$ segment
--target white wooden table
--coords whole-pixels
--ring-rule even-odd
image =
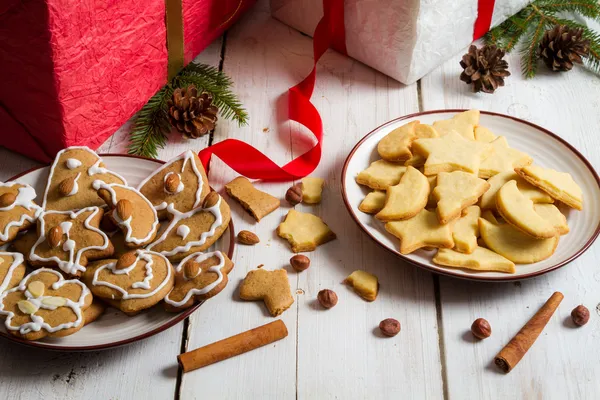
[[[234,257],[235,266],[226,289],[192,315],[186,325],[182,323],[145,341],[109,351],[71,354],[36,350],[0,340],[0,398],[96,399],[254,399],[492,399],[591,399],[600,397],[600,243],[565,268],[538,278],[515,283],[483,284],[436,276],[405,263],[381,249],[359,230],[344,208],[340,190],[341,168],[348,152],[361,137],[387,120],[418,111],[449,108],[475,108],[509,114],[546,127],[571,142],[600,170],[600,79],[580,68],[559,76],[542,70],[536,79],[524,81],[519,71],[517,53],[508,57],[513,74],[495,95],[473,94],[459,79],[459,54],[416,83],[407,87],[349,58],[331,51],[320,62],[313,101],[323,117],[325,132],[323,160],[314,174],[327,180],[323,203],[317,207],[296,206],[320,215],[338,235],[338,239],[310,254],[312,268],[298,275],[287,264],[292,254],[286,242],[276,236],[275,229],[288,210],[287,203],[258,224],[234,202],[230,202],[237,230],[246,229],[256,232],[263,241],[255,247],[237,247]],[[267,1],[260,1],[227,35],[209,47],[198,60],[221,67],[234,80],[236,89],[251,117],[248,127],[220,120],[212,143],[233,137],[247,141],[282,164],[309,148],[298,126],[285,121],[286,90],[304,78],[312,66],[312,39],[270,18]],[[282,317],[289,330],[289,337],[274,344],[182,376],[176,364],[176,355],[273,320],[261,303],[240,302],[237,292],[240,280],[259,263],[270,269],[287,267],[296,302]],[[493,366],[493,357],[555,290],[564,292],[565,300],[531,350],[513,372],[505,376]],[[340,282],[355,269],[364,269],[378,275],[382,289],[376,302],[366,303]],[[33,166],[34,162],[0,148],[0,181]],[[209,137],[188,141],[174,133],[159,158],[167,160],[186,149],[198,150],[209,144]],[[125,153],[129,129],[127,123],[98,150],[104,153]],[[494,334],[486,341],[474,341],[469,332],[471,322],[480,316],[490,320]],[[570,321],[570,310],[582,302],[593,312],[589,324],[576,330]],[[237,175],[217,160],[211,169],[210,182],[217,189]],[[391,316],[402,322],[402,332],[393,339],[378,335],[378,321]],[[316,293],[325,287],[335,290],[340,303],[326,312],[316,305]],[[282,198],[289,184],[257,184],[262,189]]]

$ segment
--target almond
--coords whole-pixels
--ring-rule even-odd
[[[185,264],[184,270],[184,274],[187,279],[192,279],[196,277],[200,274],[201,270],[200,263],[199,263],[195,261],[190,261]]]
[[[136,251],[131,251],[122,255],[118,260],[116,265],[116,269],[125,269],[133,265],[137,260],[137,256]]]
[[[111,205],[112,201],[111,195],[110,191],[104,188],[100,188],[102,189],[98,189],[97,192],[98,196],[102,198],[107,204]]]
[[[203,204],[203,208],[208,208],[212,207],[216,205],[220,197],[218,193],[214,191],[211,191],[205,198]]]
[[[260,242],[260,240],[258,236],[254,233],[246,230],[243,230],[239,232],[237,236],[239,243],[249,245],[254,245]]]
[[[48,243],[51,248],[55,248],[59,246],[60,245],[62,240],[63,232],[60,226],[55,226],[49,230],[47,239]]]
[[[37,298],[43,295],[45,291],[45,287],[42,281],[32,281],[27,287],[27,289],[30,293],[32,295],[36,298]]]
[[[0,207],[4,208],[9,206],[13,204],[16,200],[16,195],[12,193],[8,192],[0,196]]]
[[[164,184],[164,188],[168,193],[172,194],[176,193],[179,186],[181,182],[181,179],[179,175],[175,173],[171,173],[166,176],[166,178]]]
[[[52,307],[60,307],[65,306],[67,302],[65,298],[57,296],[50,296],[43,299],[42,300],[42,304]]]
[[[36,305],[31,302],[27,300],[21,300],[19,301],[18,301],[17,305],[19,309],[22,313],[30,315],[35,313],[38,309]]]
[[[132,214],[133,210],[133,206],[131,202],[126,199],[122,199],[117,202],[116,208],[117,214],[120,219],[124,221],[130,218]]]
[[[72,178],[67,178],[60,182],[58,189],[61,195],[66,196],[70,195],[74,188],[75,182],[75,178],[71,177]]]

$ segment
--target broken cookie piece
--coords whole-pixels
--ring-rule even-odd
[[[324,184],[324,179],[315,177],[307,177],[302,179],[302,202],[306,204],[319,204],[321,201],[322,191]]]
[[[269,194],[256,189],[248,179],[240,176],[225,185],[225,188],[228,194],[237,201],[255,218],[257,222],[280,206],[280,200]]]
[[[299,212],[294,209],[290,209],[284,221],[279,226],[277,230],[278,235],[288,241],[292,247],[292,251],[296,253],[301,252],[307,252],[315,250],[317,246],[323,244],[336,238],[335,233],[318,217],[312,214]]]
[[[286,270],[280,269],[271,271],[260,268],[250,271],[243,280],[240,287],[240,299],[253,301],[258,300],[263,300],[270,314],[275,317],[281,314],[291,306],[294,302]]]
[[[350,275],[346,278],[344,282],[352,286],[354,290],[359,296],[368,301],[374,301],[377,296],[379,287],[378,280],[377,276],[361,270],[356,270]]]

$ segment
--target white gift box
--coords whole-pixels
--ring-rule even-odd
[[[413,83],[446,60],[460,52],[473,40],[474,25],[478,14],[478,3],[484,0],[344,0],[345,41],[348,55],[406,84]],[[271,9],[273,17],[298,30],[311,36],[323,14],[323,0],[271,0]],[[529,0],[495,0],[491,22],[491,27],[496,26],[528,4]]]

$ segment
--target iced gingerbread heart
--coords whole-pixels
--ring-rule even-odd
[[[206,253],[194,253],[182,260],[176,270],[174,289],[164,298],[165,308],[167,311],[176,312],[189,308],[195,304],[210,298],[216,295],[224,289],[228,282],[228,274],[232,269],[234,264],[225,253],[218,251]]]
[[[183,213],[175,211],[171,220],[159,238],[149,245],[146,249],[158,252],[173,262],[180,261],[190,254],[208,249],[226,230],[231,218],[230,208],[225,200],[217,193],[213,191],[208,194],[204,200],[203,205],[190,211]]]
[[[32,266],[46,266],[57,267],[65,273],[72,276],[80,276],[84,271],[89,260],[99,259],[111,256],[114,252],[114,248],[107,235],[98,228],[104,212],[98,207],[89,207],[76,211],[48,211],[39,216],[37,229],[38,237],[28,254],[28,260]]]
[[[17,285],[23,278],[26,271],[26,267],[23,254],[11,252],[0,252],[0,294],[7,290],[11,289]]]
[[[94,295],[100,298],[129,315],[134,315],[160,302],[172,290],[174,283],[174,269],[169,261],[163,256],[154,252],[138,249],[124,254],[118,260],[112,259],[98,261],[90,265],[84,275],[83,279]]]
[[[62,337],[75,333],[85,325],[84,311],[92,304],[92,295],[84,283],[78,280],[65,280],[59,272],[45,268],[41,268],[32,272],[27,276],[15,287],[0,294],[0,316],[5,316],[5,326],[8,332],[14,335],[27,340],[38,340],[46,336]]]
[[[35,221],[41,211],[40,207],[34,203],[36,192],[31,186],[14,182],[4,183],[0,182],[0,245],[10,242],[15,239],[18,233],[29,228]]]
[[[71,210],[76,210],[91,206],[100,206],[104,204],[97,194],[93,186],[94,181],[98,180],[108,183],[117,183],[126,185],[125,179],[116,173],[108,170],[98,155],[87,147],[70,147],[59,152],[56,157],[51,167],[43,201],[43,210],[56,210],[60,211]]]
[[[141,183],[137,189],[156,207],[159,219],[169,218],[174,211],[185,213],[199,207],[206,196],[210,191],[206,174],[201,162],[196,153],[189,150],[163,165]]]

